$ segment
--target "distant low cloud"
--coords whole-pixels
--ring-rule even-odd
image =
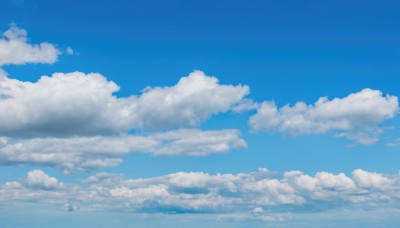
[[[0,40],[0,66],[5,65],[13,64],[18,65],[30,63],[52,63],[56,62],[58,57],[61,53],[54,45],[47,42],[45,42],[38,44],[29,44],[27,36],[27,31],[18,27],[12,23],[9,29],[3,33],[3,37]]]
[[[384,95],[379,90],[365,89],[359,92],[351,94],[344,98],[337,98],[330,100],[326,97],[322,97],[312,105],[308,105],[303,102],[298,102],[293,106],[286,105],[282,107],[278,108],[274,102],[268,101],[262,103],[256,114],[251,117],[249,121],[252,130],[256,132],[278,132],[290,135],[319,134],[330,132],[335,132],[337,137],[345,137],[359,144],[371,144],[378,141],[378,135],[382,130],[380,125],[386,120],[394,117],[399,111],[398,99],[396,96]]]
[[[219,215],[223,218],[235,214],[238,218],[262,220],[278,220],[290,218],[289,214],[281,212],[290,210],[290,214],[304,213],[305,209],[314,213],[346,209],[350,208],[374,211],[383,208],[396,208],[400,202],[400,178],[398,174],[388,175],[357,169],[349,177],[343,173],[336,174],[327,172],[319,172],[312,176],[305,174],[300,171],[289,171],[281,174],[262,168],[255,172],[234,174],[210,174],[202,172],[180,172],[158,177],[137,179],[124,179],[122,174],[99,173],[84,180],[77,184],[62,183],[54,177],[50,177],[41,170],[34,170],[28,173],[25,179],[7,182],[0,186],[0,202],[35,202],[39,204],[55,204],[68,211],[83,210],[103,210],[124,211],[132,213],[174,213],[195,213]]]

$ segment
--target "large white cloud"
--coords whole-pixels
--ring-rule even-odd
[[[87,74],[77,72],[65,74],[61,73],[56,73],[49,77],[44,75],[36,82],[25,82],[14,79],[4,78],[0,81],[0,134],[7,135],[17,134],[34,135],[87,135],[110,134],[126,132],[134,128],[144,130],[171,129],[185,127],[195,127],[212,115],[229,110],[242,101],[249,92],[249,87],[243,86],[219,85],[216,78],[206,76],[203,72],[195,71],[188,76],[181,78],[177,85],[169,87],[148,88],[139,96],[132,95],[125,98],[118,98],[112,94],[120,89],[114,82],[106,80],[104,76],[95,73]]]
[[[119,88],[115,83],[108,81],[100,74],[90,74],[86,75],[80,72],[68,73],[70,74],[58,73],[54,73],[51,77],[43,76],[36,82],[25,82],[14,79],[6,78],[0,81],[0,133],[4,135],[17,134],[53,136],[60,135],[70,135],[109,134],[129,130],[129,126],[131,122],[132,107],[134,104],[134,98],[117,98],[111,94],[119,90]]]
[[[220,85],[217,78],[207,76],[201,71],[194,71],[187,77],[182,77],[175,86],[167,87],[146,88],[138,99],[135,109],[135,126],[140,128],[149,129],[171,128],[193,126],[197,126],[212,115],[233,109],[235,105],[239,104],[249,92],[249,87],[240,85],[236,86],[228,85]]]
[[[114,166],[122,162],[122,156],[130,152],[143,152],[155,155],[204,155],[224,152],[234,149],[246,148],[246,144],[240,137],[238,130],[204,131],[193,129],[182,129],[182,127],[195,127],[212,115],[230,110],[243,101],[249,90],[247,86],[219,85],[217,78],[206,76],[203,72],[195,71],[188,76],[181,78],[177,85],[166,87],[147,88],[140,96],[133,95],[121,98],[113,94],[120,89],[115,83],[96,73],[85,74],[80,72],[65,73],[56,73],[51,76],[43,76],[36,82],[26,82],[8,78],[5,74],[0,80],[0,164],[31,164],[55,166],[67,172]],[[154,131],[162,129],[181,129],[170,131]],[[133,134],[132,129],[142,133]]]
[[[201,156],[216,153],[223,153],[233,149],[241,149],[246,148],[246,144],[244,140],[240,138],[240,132],[236,130],[225,130],[203,131],[195,129],[182,129],[174,131],[161,132],[144,135],[99,136],[83,137],[57,138],[52,137],[27,139],[8,138],[4,137],[0,138],[0,164],[6,165],[25,164],[31,164],[51,166],[57,167],[67,173],[77,171],[116,166],[122,162],[122,156],[128,153],[137,152],[148,153],[157,156],[182,155]]]
[[[61,52],[52,44],[45,42],[38,44],[33,45],[28,43],[27,33],[26,30],[17,27],[16,25],[12,24],[9,30],[5,31],[2,38],[0,38],[0,66],[10,64],[17,64],[17,65],[29,63],[54,63],[57,59]]]
[[[299,171],[292,171],[281,174],[260,168],[257,172],[233,174],[211,174],[200,172],[181,172],[153,178],[133,179],[125,180],[121,174],[100,173],[74,184],[63,183],[39,170],[30,171],[26,178],[18,181],[7,182],[0,186],[0,202],[7,204],[11,201],[15,203],[29,201],[41,204],[55,204],[68,210],[110,210],[147,213],[210,213],[228,216],[235,213],[240,216],[249,216],[255,219],[271,219],[277,216],[281,217],[282,211],[289,211],[295,214],[310,210],[317,212],[329,211],[337,209],[341,210],[350,208],[357,209],[379,210],[381,208],[399,207],[400,179],[399,174],[391,175],[373,173],[359,169],[354,171],[352,176],[347,176],[342,173],[336,174],[325,172],[319,172],[311,176]]]
[[[308,105],[303,102],[298,102],[293,106],[286,105],[280,108],[277,107],[274,102],[263,102],[257,113],[250,118],[249,123],[253,131],[275,132],[279,132],[291,135],[314,134],[327,133],[325,132],[334,131],[338,132],[337,136],[341,136],[346,137],[357,143],[366,144],[374,143],[378,140],[377,135],[381,130],[380,125],[383,121],[394,117],[397,113],[399,109],[397,96],[383,95],[380,90],[365,89],[359,92],[351,94],[344,98],[337,98],[330,100],[326,97],[322,97],[312,105]]]

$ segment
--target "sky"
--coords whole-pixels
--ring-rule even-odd
[[[245,1],[174,0],[96,1],[0,0],[0,227],[267,227],[397,227],[400,222],[400,121],[398,97],[400,93],[400,4],[396,1],[255,0]]]

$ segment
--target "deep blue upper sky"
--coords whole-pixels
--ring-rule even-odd
[[[0,21],[4,31],[11,21],[28,30],[32,41],[40,42],[44,40],[58,44],[62,47],[71,46],[79,53],[79,57],[63,59],[51,66],[30,66],[14,70],[19,71],[28,70],[32,67],[39,67],[44,74],[56,71],[89,71],[100,72],[123,86],[123,92],[131,89],[136,91],[148,85],[159,85],[174,84],[177,78],[195,69],[199,69],[216,76],[224,83],[243,83],[251,86],[253,99],[261,100],[273,98],[284,103],[296,100],[314,101],[317,97],[325,95],[341,97],[366,87],[378,88],[389,94],[397,93],[395,84],[399,67],[399,4],[395,1],[251,1],[245,3],[241,1],[67,1],[60,2],[47,1],[10,1],[2,6]]]

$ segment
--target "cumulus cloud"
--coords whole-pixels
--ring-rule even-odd
[[[0,89],[3,99],[0,100],[0,133],[4,135],[20,134],[53,136],[62,135],[74,135],[109,134],[129,130],[129,126],[134,98],[117,98],[111,94],[119,90],[119,88],[114,82],[106,80],[102,75],[93,73],[88,75],[78,72],[68,74],[60,73],[55,73],[51,77],[43,76],[36,82],[25,82],[14,79],[6,78],[0,82]]]
[[[14,24],[11,24],[11,26],[8,30],[3,33],[3,37],[0,40],[0,66],[3,65],[14,64],[18,65],[30,63],[54,63],[57,59],[61,52],[52,44],[45,42],[38,44],[28,44],[27,31],[18,27]]]
[[[75,171],[89,170],[99,168],[116,166],[122,162],[122,156],[128,153],[138,152],[147,153],[157,156],[182,155],[201,156],[216,153],[223,153],[233,149],[241,149],[246,148],[246,144],[244,140],[240,138],[240,132],[236,130],[225,130],[203,131],[196,129],[182,129],[174,131],[161,132],[144,135],[101,136],[83,137],[57,138],[44,138],[22,139],[8,138],[4,137],[0,138],[0,164],[6,165],[25,164],[33,164],[51,166],[55,166],[67,173]]]
[[[256,132],[279,132],[291,135],[318,134],[325,133],[332,131],[338,132],[336,135],[340,137],[345,137],[357,143],[364,144],[371,144],[378,141],[378,135],[382,130],[380,126],[385,120],[392,118],[396,115],[399,109],[397,96],[383,95],[380,90],[365,89],[359,92],[351,94],[344,98],[337,98],[330,100],[326,97],[322,97],[312,105],[308,105],[303,102],[298,102],[293,106],[286,105],[280,108],[277,107],[274,102],[263,102],[255,115],[248,120],[252,130]]]
[[[78,184],[63,184],[39,170],[30,171],[26,179],[12,182],[7,182],[0,186],[0,202],[19,201],[33,201],[46,204],[56,204],[69,211],[80,210],[110,210],[146,213],[209,213],[229,216],[235,214],[240,217],[264,220],[278,220],[288,216],[280,216],[283,209],[292,213],[301,213],[305,210],[320,212],[336,209],[357,208],[372,210],[383,208],[397,207],[400,202],[400,176],[374,173],[358,169],[354,171],[352,176],[347,176],[342,173],[336,174],[325,172],[318,172],[313,177],[300,171],[291,171],[280,174],[260,168],[257,172],[233,174],[211,174],[200,172],[181,172],[153,178],[131,179],[126,179],[120,174],[100,173],[83,180]],[[35,186],[47,186],[45,191]],[[34,184],[29,184],[30,179],[34,179]]]
[[[26,185],[31,188],[48,189],[55,189],[59,188],[63,186],[63,184],[59,182],[56,178],[52,177],[50,177],[45,173],[41,170],[33,170],[29,172],[28,173],[25,182]]]
[[[235,86],[229,85],[220,85],[217,78],[207,76],[201,71],[194,71],[186,77],[181,78],[175,86],[165,87],[146,88],[137,101],[135,109],[135,126],[139,128],[150,129],[161,129],[193,126],[197,126],[212,115],[231,110],[236,104],[240,103],[249,92],[249,87],[240,85]]]
[[[51,76],[43,76],[36,82],[25,82],[14,79],[5,78],[0,81],[0,134],[7,135],[17,134],[34,135],[88,135],[111,134],[126,132],[132,129],[152,130],[181,128],[197,126],[212,115],[228,111],[248,94],[249,90],[247,86],[219,85],[217,78],[206,76],[203,72],[195,71],[188,76],[181,78],[177,85],[169,87],[163,87],[147,88],[140,96],[132,95],[128,97],[120,98],[112,95],[120,89],[114,82],[108,81],[104,76],[95,73],[87,74],[76,72],[66,74],[62,73],[56,73]]]
[[[230,110],[242,100],[249,90],[247,86],[219,85],[217,78],[206,76],[203,72],[195,71],[188,76],[181,78],[177,85],[166,87],[147,88],[141,95],[133,95],[126,97],[118,97],[113,94],[119,90],[119,86],[97,73],[86,74],[79,72],[67,73],[56,73],[51,76],[43,76],[36,82],[21,81],[4,76],[0,81],[0,164],[31,164],[55,166],[66,172],[116,166],[122,162],[122,156],[130,152],[143,152],[155,155],[205,155],[224,152],[234,149],[246,148],[246,143],[240,137],[240,132],[236,130],[204,131],[196,129],[184,129],[184,127],[195,127],[212,115]],[[181,129],[179,130],[155,131],[162,129]],[[132,130],[138,131],[133,135]]]

